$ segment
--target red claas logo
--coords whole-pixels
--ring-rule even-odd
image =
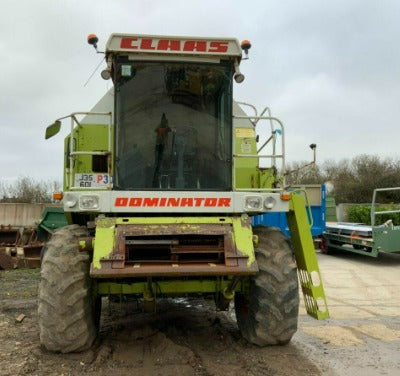
[[[121,38],[120,48],[127,49],[145,50],[149,51],[153,50],[158,51],[172,51],[197,52],[220,53],[227,53],[229,42],[225,41],[209,41],[189,40],[165,39],[155,40],[151,38],[128,37]]]
[[[207,198],[190,198],[185,197],[183,198],[175,197],[165,198],[161,198],[125,197],[116,197],[114,205],[116,207],[230,207],[231,203],[231,198],[224,197],[220,198],[209,197]]]

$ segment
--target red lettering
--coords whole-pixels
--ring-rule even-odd
[[[186,206],[193,207],[193,198],[182,198],[181,203],[180,207],[181,206],[182,207]]]
[[[128,202],[128,198],[126,197],[117,197],[115,201],[115,206],[119,207],[123,207],[127,206]]]
[[[138,38],[132,38],[124,37],[126,38],[122,38],[121,41],[120,47],[122,48],[129,49],[138,49],[138,46],[132,43],[138,40]]]
[[[207,43],[204,41],[186,41],[183,48],[183,51],[191,51],[206,52],[207,48]]]
[[[206,197],[204,206],[207,207],[215,207],[217,204],[217,198],[207,198]]]
[[[167,206],[178,207],[179,205],[180,199],[178,198],[169,198],[167,204]]]
[[[178,40],[159,40],[157,48],[157,50],[163,50],[180,51],[180,41]]]
[[[97,183],[98,183],[103,180],[103,175],[98,175],[97,178]]]
[[[200,207],[202,203],[205,199],[203,198],[194,198],[195,204],[196,207]]]
[[[230,207],[231,199],[232,198],[219,198],[218,202],[218,206],[221,207]]]
[[[154,206],[158,206],[158,203],[159,199],[157,198],[144,198],[143,206],[150,206],[150,207]]]
[[[141,198],[134,197],[130,199],[129,204],[130,207],[138,207],[142,205],[142,198]]]
[[[152,39],[142,39],[140,46],[140,49],[153,50],[157,49],[156,48],[156,47],[152,45],[153,41]]]
[[[162,39],[155,43],[154,39],[148,38],[141,39],[137,37],[122,37],[120,43],[120,48],[125,49],[132,49],[168,51],[176,51],[196,52],[227,53],[229,46],[229,41],[204,41],[188,40],[184,41],[178,40]],[[183,50],[181,47],[183,42]],[[207,48],[207,43],[208,45],[208,51]]]
[[[172,197],[168,198],[164,197],[160,198],[156,197],[148,197],[144,198],[140,197],[116,197],[114,206],[119,207],[167,207],[165,206],[174,207],[202,207],[200,206],[209,207],[231,207],[231,198],[227,197],[219,198],[211,197],[207,198],[195,197],[185,197],[181,198],[177,197]]]
[[[208,52],[227,52],[228,48],[229,42],[224,42],[212,41],[214,42],[210,42],[210,48],[209,46]]]

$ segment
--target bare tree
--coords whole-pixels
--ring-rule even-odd
[[[289,166],[288,170],[294,171],[288,174],[287,181],[291,184],[310,184],[317,183],[321,184],[327,181],[333,181],[335,188],[335,198],[337,203],[347,202],[356,203],[365,203],[371,201],[374,188],[393,187],[400,186],[400,159],[380,158],[377,156],[365,155],[361,155],[350,160],[346,159],[338,161],[328,160],[317,166],[298,170],[299,167],[305,164],[301,162],[293,163]],[[383,203],[400,202],[399,194],[393,193],[381,194],[379,200]]]
[[[0,202],[29,203],[47,203],[53,201],[52,196],[53,192],[60,189],[60,183],[55,181],[36,181],[29,177],[20,177],[13,183],[0,183]]]

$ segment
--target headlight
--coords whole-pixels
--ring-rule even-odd
[[[258,196],[249,196],[245,198],[245,209],[248,210],[261,210],[262,208],[262,197]]]
[[[276,203],[276,199],[274,197],[270,196],[268,197],[264,200],[264,205],[265,209],[270,210],[274,207]]]
[[[77,197],[71,194],[66,194],[64,197],[63,201],[66,207],[67,206],[69,208],[73,208],[77,203]]]
[[[99,209],[99,197],[95,195],[83,195],[85,196],[81,196],[79,202],[80,209],[89,210],[95,210]]]

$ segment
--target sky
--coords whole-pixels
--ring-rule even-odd
[[[311,160],[313,154],[307,145],[317,143],[317,161],[344,159],[367,153],[382,157],[399,158],[400,120],[400,0],[337,0],[333,1],[313,0],[216,1],[146,0],[83,1],[51,0],[1,0],[0,25],[0,85],[2,92],[0,98],[0,181],[12,181],[18,177],[27,176],[40,180],[62,180],[63,162],[63,137],[67,134],[68,123],[63,123],[64,131],[49,140],[44,140],[45,128],[57,118],[78,111],[89,111],[112,85],[111,81],[103,81],[100,76],[103,65],[85,87],[88,79],[102,59],[87,43],[86,36],[95,32],[99,38],[99,48],[103,49],[110,34],[114,32],[146,34],[232,37],[251,40],[250,59],[242,62],[241,71],[247,76],[243,84],[234,84],[234,99],[257,105],[259,110],[268,105],[273,115],[284,121],[286,132],[286,152],[288,161]]]

